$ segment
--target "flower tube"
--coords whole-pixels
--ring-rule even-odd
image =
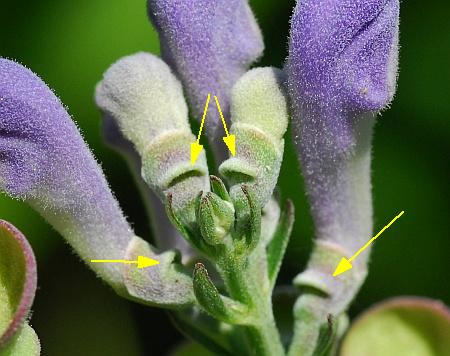
[[[229,119],[230,96],[233,85],[247,70],[252,63],[259,58],[263,50],[263,44],[261,32],[246,0],[197,0],[191,1],[169,0],[148,0],[148,7],[149,16],[160,36],[161,48],[163,59],[169,64],[183,84],[187,98],[193,110],[194,118],[201,119],[206,98],[209,92],[219,97],[225,118]],[[221,122],[218,112],[210,109],[205,125],[207,131],[212,139],[217,139],[216,145],[223,148]]]
[[[91,268],[120,294],[145,303],[175,307],[193,303],[192,279],[172,263],[176,256],[170,251],[158,255],[148,243],[135,235],[124,216],[109,188],[101,170],[60,101],[41,79],[28,69],[10,60],[0,59],[0,189],[13,197],[26,201],[46,219],[72,246],[84,261],[95,259],[135,259],[140,254],[157,260],[161,263],[150,270],[139,270],[134,266],[115,263],[90,263]]]
[[[99,166],[83,140],[75,125],[59,100],[43,81],[29,70],[10,60],[0,59],[0,188],[11,196],[24,200],[32,206],[46,218],[70,243],[84,260],[101,257],[116,259],[122,258],[130,241],[134,235],[111,192]],[[100,276],[116,287],[121,284],[121,266],[117,264],[92,266]]]
[[[307,270],[297,277],[296,283],[301,286],[312,286],[331,298],[325,299],[306,294],[299,298],[296,308],[300,320],[300,313],[305,321],[297,323],[296,334],[308,335],[304,329],[309,317],[326,324],[326,313],[338,315],[345,310],[362,283],[366,274],[367,253],[362,254],[355,262],[354,268],[340,278],[332,277],[333,270],[342,256],[350,256],[372,236],[372,208],[370,174],[372,130],[376,114],[390,103],[395,92],[397,73],[399,5],[398,0],[377,0],[365,1],[341,0],[307,1],[298,2],[293,14],[287,66],[288,82],[293,111],[293,129],[297,149],[302,167],[316,230],[316,244]],[[310,345],[307,341],[294,338],[293,351],[299,344]]]

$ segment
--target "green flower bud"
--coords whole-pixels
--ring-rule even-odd
[[[249,186],[242,184],[244,185],[239,186],[239,190],[236,189],[234,200],[234,207],[236,211],[236,220],[233,237],[235,248],[235,254],[240,255],[245,255],[250,253],[257,245],[260,240],[261,234],[261,209],[253,192],[247,187]]]
[[[244,324],[248,323],[248,308],[244,305],[236,301],[221,295],[211,280],[205,267],[202,263],[197,263],[194,270],[193,283],[194,292],[198,302],[204,310],[214,317],[222,321],[233,324]]]
[[[295,217],[295,210],[292,201],[288,200],[281,214],[275,231],[267,247],[267,256],[268,274],[271,285],[273,288],[275,285],[276,279],[281,266],[282,262],[289,240],[292,230]]]
[[[246,73],[235,85],[232,92],[231,115],[231,133],[236,135],[236,155],[220,165],[219,171],[229,182],[231,186],[230,192],[233,197],[240,192],[239,184],[244,183],[255,193],[260,205],[264,206],[269,200],[277,181],[284,149],[284,141],[283,136],[288,126],[288,109],[285,95],[282,86],[284,80],[282,71],[275,68],[268,67],[253,69]]]
[[[223,240],[227,234],[228,235],[233,225],[235,217],[235,211],[233,205],[229,202],[222,199],[214,193],[209,192],[200,198],[200,202],[197,211],[197,219],[203,239],[210,245],[224,244]]]
[[[139,53],[123,58],[110,67],[97,87],[96,94],[96,103],[104,112],[115,120],[126,138],[132,142],[142,159],[142,176],[149,186],[164,200],[168,194],[172,194],[174,211],[180,215],[183,221],[189,225],[193,223],[195,215],[193,204],[196,196],[199,192],[209,190],[208,171],[204,150],[200,155],[195,164],[190,164],[190,144],[196,140],[190,129],[188,121],[188,110],[184,99],[181,85],[169,68],[162,60],[155,56],[145,53]]]

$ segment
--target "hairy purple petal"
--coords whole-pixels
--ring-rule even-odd
[[[288,88],[292,105],[294,138],[301,163],[316,229],[316,244],[306,270],[294,279],[297,285],[315,288],[326,294],[327,299],[307,292],[299,298],[294,309],[297,319],[290,354],[309,354],[314,348],[319,326],[325,324],[328,313],[337,316],[346,309],[365,278],[368,253],[363,253],[354,263],[354,268],[341,277],[332,277],[333,270],[342,256],[349,257],[372,236],[372,206],[370,174],[372,131],[376,113],[387,106],[394,96],[397,74],[399,6],[398,0],[299,0],[293,14],[287,66]]]
[[[100,168],[79,133],[75,125],[59,100],[43,81],[29,70],[10,60],[0,59],[0,189],[12,196],[26,201],[44,216],[71,244],[83,259],[97,258],[120,259],[124,255],[130,239],[134,236],[107,184]],[[117,264],[97,264],[92,267],[104,278],[114,286],[121,285],[121,266]]]
[[[398,0],[328,0],[312,1],[298,1],[293,16],[287,69],[289,77],[289,89],[294,111],[293,130],[304,173],[319,237],[342,243],[348,248],[355,248],[359,241],[345,243],[345,237],[353,227],[351,221],[359,219],[363,207],[370,214],[370,143],[372,122],[375,113],[388,105],[394,94],[397,68],[399,6]],[[365,240],[371,228],[356,232],[359,239]],[[353,206],[356,192],[363,196],[361,206]],[[336,232],[336,227],[342,234],[342,240]],[[363,216],[363,220],[371,220]]]
[[[396,78],[399,4],[397,0],[327,0],[313,1],[299,1],[293,15],[289,52],[288,69],[290,77],[291,93],[295,103],[300,108],[307,107],[311,109],[317,106],[324,112],[329,110],[334,112],[329,126],[338,129],[345,123],[339,123],[337,112],[358,114],[369,111],[378,111],[387,105],[393,97]]]
[[[229,99],[232,87],[237,80],[261,54],[263,50],[262,36],[249,6],[246,0],[195,0],[191,1],[175,0],[148,0],[149,16],[159,33],[163,57],[176,73],[182,82],[196,118],[201,120],[207,94],[211,93],[219,97],[222,109],[226,118],[229,117]],[[210,133],[214,135],[214,129],[220,125],[220,119],[216,109],[211,108],[205,125]]]

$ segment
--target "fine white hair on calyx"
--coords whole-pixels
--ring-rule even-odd
[[[236,122],[249,124],[256,127],[270,136],[278,139],[282,138],[287,128],[288,122],[288,110],[285,91],[284,93],[284,74],[280,69],[269,67],[252,69],[242,76],[233,88],[232,94],[231,115],[233,123]]]
[[[112,65],[104,75],[102,82],[97,86],[96,95],[97,105],[105,112],[113,116],[117,121],[122,131],[127,138],[134,143],[139,152],[143,152],[151,139],[157,137],[164,132],[174,130],[190,130],[188,120],[188,109],[183,94],[182,87],[165,62],[156,56],[141,52],[123,58]]]

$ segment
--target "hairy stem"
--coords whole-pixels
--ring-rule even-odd
[[[246,304],[249,308],[250,317],[251,323],[244,326],[249,348],[248,354],[261,356],[284,355],[285,353],[276,325],[272,309],[271,290],[265,266],[261,265],[260,251],[255,251],[244,261],[238,261],[228,258],[221,259],[218,263],[219,268],[229,293],[232,298]]]

